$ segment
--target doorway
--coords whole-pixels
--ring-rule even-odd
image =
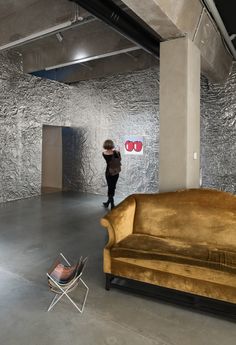
[[[42,167],[41,190],[42,194],[48,193],[61,192],[63,188],[63,166],[62,159],[63,161],[62,154],[63,150],[62,145],[62,127],[56,126],[52,126],[44,125],[42,131]]]

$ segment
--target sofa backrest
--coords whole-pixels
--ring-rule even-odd
[[[175,192],[155,194],[144,194],[134,195],[136,202],[136,208],[134,220],[134,233],[140,233],[160,237],[169,237],[189,242],[202,243],[224,246],[236,246],[236,196],[231,194],[214,190],[200,189],[187,190]]]

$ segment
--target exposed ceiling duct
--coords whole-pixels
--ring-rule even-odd
[[[234,58],[235,61],[236,59],[236,51],[231,39],[227,31],[223,22],[216,6],[213,0],[203,0],[203,2],[212,16],[217,25],[219,30],[223,37],[230,51]]]
[[[156,36],[143,27],[142,25],[113,2],[108,0],[98,1],[100,0],[68,0],[76,3],[85,9],[98,18],[105,22],[131,41],[133,42],[148,52],[157,57],[159,57],[159,42]]]

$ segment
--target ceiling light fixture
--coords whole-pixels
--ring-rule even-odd
[[[56,36],[57,40],[61,43],[62,42],[64,37],[63,36],[61,32],[57,32],[59,33],[56,33]]]
[[[230,37],[231,41],[232,41],[236,38],[236,34],[232,34]]]
[[[97,20],[97,19],[92,16],[89,16],[82,20],[82,17],[78,17],[78,21],[68,21],[64,23],[57,25],[42,31],[32,34],[28,36],[12,42],[8,43],[4,45],[0,46],[0,51],[3,51],[8,49],[17,47],[37,40],[51,35],[61,31],[63,32],[72,28],[78,27],[84,24],[87,24]]]
[[[56,32],[61,29],[63,29],[72,26],[72,22],[71,21],[67,21],[67,22],[54,26],[36,33],[32,34],[28,36],[15,41],[4,45],[0,46],[0,51],[1,51],[14,47],[16,47],[24,43],[26,43],[43,37],[46,36],[51,33]]]

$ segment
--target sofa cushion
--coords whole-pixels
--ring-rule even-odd
[[[235,292],[236,286],[236,275],[231,273],[220,270],[216,270],[198,266],[160,260],[147,260],[127,258],[112,258],[111,262],[112,274],[119,277],[123,277],[172,289],[225,301],[233,303],[236,303],[236,296]]]
[[[176,239],[164,238],[141,234],[131,234],[111,248],[111,257],[116,258],[121,257],[139,259],[160,260],[180,263],[222,270],[229,272],[236,272],[236,248],[232,247],[226,249],[222,247],[209,246],[205,243],[199,243],[199,244],[181,241]]]

